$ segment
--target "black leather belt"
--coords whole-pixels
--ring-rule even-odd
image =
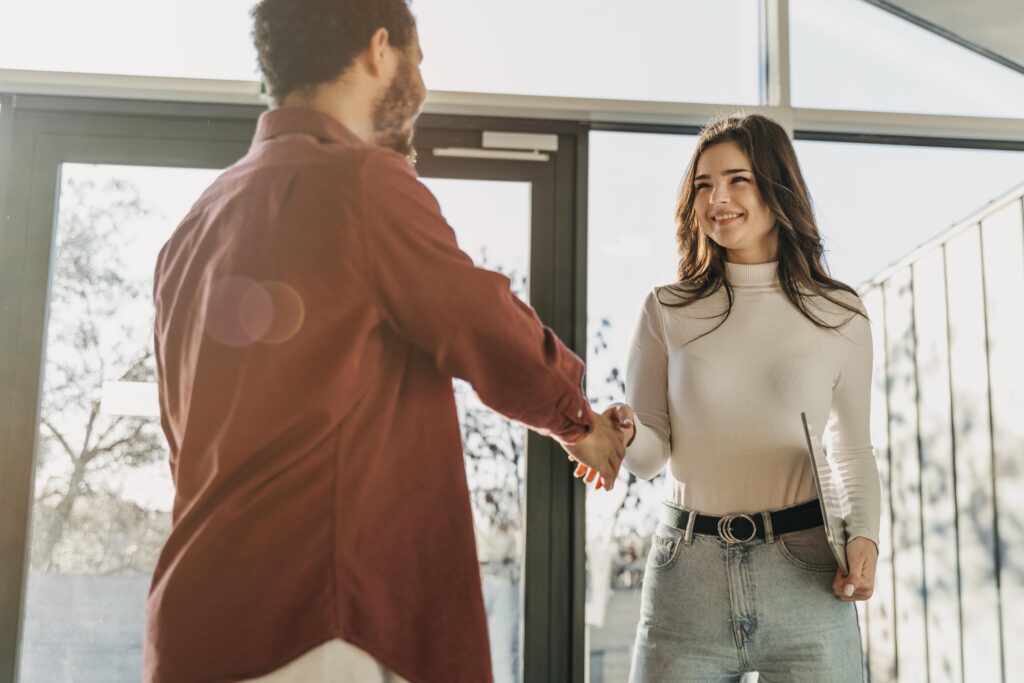
[[[814,500],[800,505],[769,512],[715,516],[701,514],[667,504],[662,506],[661,521],[669,526],[686,532],[691,514],[694,518],[692,529],[692,533],[715,536],[729,543],[743,543],[755,540],[767,540],[769,525],[773,537],[785,534],[817,527],[823,525],[823,520],[819,500]]]

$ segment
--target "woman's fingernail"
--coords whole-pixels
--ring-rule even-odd
[[[847,584],[844,589],[844,595],[847,597],[853,597],[855,590],[855,586],[852,584]]]

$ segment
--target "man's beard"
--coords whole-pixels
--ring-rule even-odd
[[[379,146],[391,149],[408,158],[411,163],[415,163],[415,149],[413,145],[413,123],[421,107],[425,94],[416,83],[411,63],[408,58],[403,57],[393,80],[374,108],[373,121],[375,136],[375,143]]]

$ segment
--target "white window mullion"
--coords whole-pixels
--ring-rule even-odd
[[[702,127],[713,118],[736,111],[757,112],[773,118],[789,131],[861,135],[876,135],[1004,142],[1024,145],[1024,118],[999,118],[802,108],[779,104],[753,107],[726,103],[641,102],[635,101],[439,91],[429,91],[424,111],[435,114],[567,120],[589,123],[659,125]],[[266,105],[270,102],[257,81],[233,81],[0,70],[0,93],[31,95],[75,96],[177,102]],[[776,98],[789,92],[788,79],[770,65],[786,60],[781,49],[769,54],[769,73],[774,73],[772,90]],[[789,0],[766,0],[767,5],[785,6]]]
[[[795,120],[792,111],[790,77],[789,0],[765,0],[762,7],[763,25],[763,35],[766,65],[764,88],[764,104],[773,111],[772,116],[793,136]]]
[[[809,132],[955,139],[959,140],[994,141],[1013,143],[1024,143],[1024,118],[1003,118],[908,114],[898,113],[799,108],[793,110],[795,130]]]
[[[103,98],[240,104],[266,104],[270,101],[262,92],[262,84],[258,80],[249,81],[79,73],[67,72],[0,69],[0,92],[28,95],[79,96]]]

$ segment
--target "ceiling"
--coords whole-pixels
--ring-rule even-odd
[[[1008,67],[1024,73],[1024,0],[864,0],[870,3],[929,29],[988,57]]]

